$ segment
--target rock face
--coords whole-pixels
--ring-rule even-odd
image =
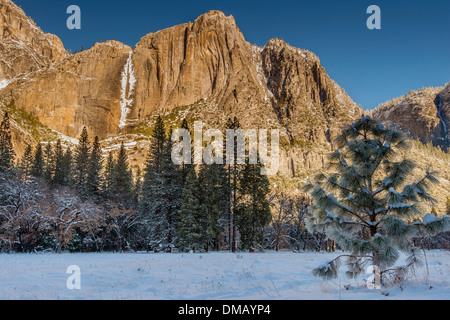
[[[317,57],[311,53],[293,48],[281,40],[273,39],[262,49],[246,42],[233,17],[228,17],[219,11],[210,11],[194,21],[150,34],[142,38],[130,57],[131,48],[117,42],[100,43],[87,51],[58,60],[49,67],[35,71],[9,85],[7,92],[12,92],[17,106],[35,115],[46,125],[68,136],[77,137],[84,124],[92,133],[104,137],[116,134],[127,125],[137,123],[149,115],[192,104],[204,99],[216,107],[214,117],[238,116],[244,126],[267,126],[267,122],[284,129],[291,145],[300,137],[316,142],[327,143],[341,124],[359,116],[362,110],[329,78]],[[36,31],[30,27],[29,33]]]
[[[287,145],[281,156],[282,174],[291,175],[300,170],[313,167],[318,168],[323,165],[323,156],[311,151],[299,150],[311,143],[321,144],[329,148],[333,137],[338,133],[341,126],[352,121],[361,116],[362,111],[335,82],[331,80],[315,55],[305,50],[299,50],[278,39],[273,39],[262,49],[247,42],[232,16],[227,17],[220,11],[211,11],[201,16],[192,23],[188,23],[147,35],[136,46],[133,55],[137,81],[136,86],[135,102],[130,114],[132,119],[140,119],[153,113],[167,112],[181,106],[190,105],[203,99],[215,107],[213,112],[204,109],[201,120],[209,122],[221,117],[222,123],[230,116],[237,116],[243,126],[247,128],[280,128],[283,143]]]
[[[83,126],[87,126],[90,135],[104,138],[126,132],[152,115],[166,113],[182,107],[203,103],[204,109],[200,110],[200,120],[223,128],[228,117],[237,117],[244,128],[281,130],[283,174],[292,175],[304,168],[314,169],[322,166],[324,152],[317,152],[317,145],[327,152],[332,146],[332,140],[343,124],[353,122],[363,112],[334,81],[330,79],[317,56],[310,52],[294,48],[279,39],[271,39],[263,49],[246,42],[233,17],[218,11],[211,11],[190,22],[143,36],[134,49],[115,41],[96,44],[92,49],[73,55],[66,55],[56,36],[46,35],[17,7],[10,0],[0,0],[2,11],[2,37],[29,51],[22,63],[10,62],[11,68],[2,67],[1,71],[8,83],[7,88],[0,88],[0,96],[12,95],[16,106],[35,116],[48,127],[70,137],[78,138]],[[10,51],[0,47],[0,54],[7,55]],[[9,61],[14,61],[12,52]]]
[[[272,104],[279,120],[287,129],[291,145],[297,140],[318,143],[331,143],[342,125],[350,122],[361,116],[362,111],[334,81],[330,79],[325,70],[320,64],[319,58],[310,52],[291,47],[282,40],[272,39],[264,48],[262,52],[262,59],[264,74],[267,80],[267,86],[272,95]]]
[[[376,108],[373,112],[374,118],[397,128],[407,133],[412,137],[417,139],[424,143],[432,143],[436,146],[439,146],[445,150],[450,146],[450,138],[448,129],[450,122],[450,83],[444,87],[436,88],[427,88],[417,91],[412,91],[408,94],[404,96],[385,103]]]
[[[114,41],[97,44],[89,50],[67,57],[49,68],[30,73],[26,77],[15,80],[5,90],[12,93],[16,106],[36,116],[42,123],[55,130],[70,137],[79,137],[83,127],[86,126],[91,137],[97,135],[102,139],[111,134],[118,134],[121,115],[121,78],[123,69],[132,48]]]
[[[66,51],[60,39],[54,35],[44,33],[23,11],[10,0],[0,0],[0,81],[4,81],[4,86],[10,80],[21,74],[36,71],[50,66],[54,63],[59,61],[66,56]]]
[[[359,116],[362,112],[351,99],[329,78],[317,57],[311,53],[293,48],[281,40],[273,39],[263,48],[259,48],[246,42],[233,17],[226,17],[221,11],[211,11],[201,16],[192,23],[188,23],[147,35],[137,45],[133,55],[137,81],[136,90],[136,100],[132,113],[135,118],[144,117],[158,110],[170,110],[179,106],[189,105],[203,99],[216,104],[219,110],[227,115],[243,113],[255,107],[268,108],[275,113],[275,117],[284,126],[293,126],[289,130],[294,132],[304,120],[305,115],[314,112],[323,125],[321,129],[328,130],[328,124],[334,122]],[[317,140],[327,141],[323,134]],[[246,115],[248,121],[251,115]]]
[[[261,104],[264,93],[263,85],[259,82],[255,66],[252,60],[252,47],[245,40],[241,32],[237,27],[233,17],[227,17],[221,12],[215,10],[201,16],[192,23],[187,23],[157,32],[149,34],[141,39],[134,50],[133,59],[136,70],[136,102],[132,113],[134,117],[144,117],[158,110],[170,110],[179,106],[189,105],[206,98],[210,101],[216,103],[220,109],[227,113],[234,111],[247,109],[251,106]]]
[[[450,148],[450,130],[449,132],[450,124],[450,82],[445,87],[439,94],[435,100],[435,104],[438,110],[438,116],[441,121],[439,129],[437,133],[436,137],[438,141],[442,140],[442,146]]]

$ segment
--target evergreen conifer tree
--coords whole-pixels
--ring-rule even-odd
[[[54,155],[52,143],[48,142],[45,147],[44,152],[44,166],[43,175],[45,180],[49,183],[51,182],[53,175],[53,163]]]
[[[74,156],[74,169],[73,167],[74,185],[75,189],[77,190],[82,199],[86,199],[89,195],[87,191],[87,177],[89,161],[90,151],[87,128],[83,127],[79,142],[75,149]]]
[[[62,183],[60,183],[64,186],[72,187],[73,183],[73,159],[72,152],[70,148],[67,148],[64,153],[62,161]]]
[[[160,116],[157,120],[152,136],[151,148],[146,165],[139,206],[142,217],[148,229],[147,232],[149,237],[148,242],[150,247],[157,251],[163,250],[170,251],[176,242],[177,229],[178,212],[181,200],[181,193],[182,191],[180,169],[172,163],[172,143],[170,135],[166,137],[163,120]]]
[[[237,236],[237,232],[235,220],[235,210],[237,206],[238,198],[238,188],[240,176],[243,166],[237,163],[237,158],[238,152],[242,152],[242,150],[238,150],[239,146],[237,142],[237,137],[235,137],[233,143],[233,155],[234,159],[233,163],[226,163],[230,162],[226,154],[224,156],[224,167],[222,173],[222,183],[223,181],[222,189],[224,196],[223,209],[228,217],[228,235],[229,251],[236,252]],[[236,117],[233,119],[229,118],[226,124],[226,130],[240,130],[241,128],[239,121]],[[227,140],[225,137],[224,142],[224,153],[227,152]]]
[[[44,156],[42,145],[40,142],[35,149],[32,167],[32,175],[39,178],[43,177],[45,165]]]
[[[156,193],[162,183],[161,174],[161,165],[163,154],[163,150],[166,139],[166,132],[162,118],[159,116],[156,121],[155,126],[151,135],[151,141],[149,155],[148,155],[144,171],[144,177],[141,192],[139,207],[140,214],[147,229],[146,231],[148,240],[148,245],[156,251],[159,250],[159,246],[162,237],[159,226],[161,218],[159,212],[157,212],[161,199],[157,198]]]
[[[161,165],[161,178],[162,183],[160,191],[163,199],[164,199],[162,208],[163,210],[167,225],[167,251],[171,251],[177,241],[176,237],[179,217],[179,212],[181,204],[183,185],[182,173],[179,166],[174,164],[172,158],[173,142],[171,141],[172,131],[170,129],[169,133],[165,141]]]
[[[194,168],[194,166],[192,166],[187,176],[182,196],[182,204],[180,210],[180,217],[178,233],[178,247],[183,251],[187,251],[202,252],[206,250],[208,246],[208,222],[205,205],[202,201],[203,199],[202,190]]]
[[[21,159],[19,165],[20,174],[24,180],[28,180],[31,178],[33,169],[33,151],[31,145],[27,144],[24,154]]]
[[[186,178],[190,170],[190,165],[183,162],[181,165],[181,173],[182,185],[184,185]],[[189,128],[188,123],[186,119],[183,119],[181,126],[181,129],[184,129],[189,131]]]
[[[127,153],[123,141],[114,165],[112,175],[112,200],[118,204],[124,206],[124,208],[129,209],[131,208],[134,199],[132,195],[133,187],[133,179],[131,170],[129,166]]]
[[[266,176],[261,175],[261,164],[251,164],[247,163],[242,172],[242,176],[240,180],[240,189],[239,202],[236,208],[236,222],[240,235],[241,248],[254,250],[256,245],[262,241],[264,236],[264,229],[271,221],[272,217],[268,200],[269,188],[269,182]]]
[[[224,202],[223,195],[221,174],[223,166],[216,164],[208,165],[204,164],[200,166],[198,177],[200,188],[200,199],[203,206],[204,214],[206,217],[206,223],[205,227],[207,238],[207,250],[211,247],[218,251],[220,247],[221,240],[220,237],[224,229],[220,221],[224,219],[222,207]]]
[[[112,190],[111,190],[113,183],[113,172],[115,164],[114,158],[112,152],[110,151],[106,160],[106,162],[104,170],[104,180],[102,186],[102,194],[105,199],[111,199],[112,195]]]
[[[310,232],[325,230],[328,237],[333,240],[345,251],[349,252],[314,270],[312,274],[328,279],[337,277],[341,259],[347,257],[348,270],[347,275],[355,278],[368,266],[379,269],[381,278],[384,283],[388,280],[390,275],[401,276],[420,261],[419,252],[410,240],[415,234],[432,234],[449,229],[449,217],[436,218],[433,214],[424,215],[423,208],[427,203],[430,207],[436,202],[427,191],[430,185],[438,182],[433,171],[427,170],[422,178],[412,183],[414,162],[403,157],[409,149],[409,142],[404,134],[387,128],[368,117],[363,116],[360,120],[344,129],[335,142],[338,149],[330,155],[330,174],[321,173],[303,189],[311,194],[313,202],[310,208],[312,215],[307,221],[307,227]],[[409,256],[404,266],[394,267],[399,257],[400,250]]]
[[[55,147],[52,164],[52,172],[53,172],[51,180],[51,184],[52,186],[59,185],[63,185],[65,182],[65,178],[63,169],[64,161],[64,152],[61,143],[62,142],[58,139]]]
[[[142,190],[142,175],[140,167],[138,166],[135,177],[134,190],[134,206],[137,208],[139,204],[140,195]]]
[[[93,143],[91,152],[88,160],[88,164],[86,178],[86,190],[88,195],[96,202],[100,201],[101,185],[102,156],[102,152],[98,136],[96,136]]]

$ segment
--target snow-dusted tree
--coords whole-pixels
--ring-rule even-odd
[[[75,149],[74,156],[74,166],[73,170],[74,178],[74,184],[75,188],[83,199],[86,199],[89,195],[87,191],[87,175],[89,162],[90,150],[90,145],[89,145],[87,128],[83,127],[79,142]]]
[[[19,172],[20,174],[24,180],[28,180],[31,178],[33,169],[33,161],[34,159],[31,145],[27,144],[24,154],[20,160],[19,163]]]
[[[113,183],[113,172],[115,164],[114,158],[112,153],[111,150],[108,154],[104,170],[102,188],[102,194],[103,198],[108,199],[112,198],[112,188],[111,190]]]
[[[61,167],[63,180],[61,185],[72,187],[73,183],[73,159],[72,152],[70,148],[67,148],[64,153],[62,161],[62,169]]]
[[[223,197],[222,188],[223,187],[222,182],[221,175],[223,167],[222,165],[215,164],[209,165],[203,163],[200,167],[198,177],[201,191],[200,196],[201,201],[204,207],[204,213],[206,217],[206,223],[205,228],[207,235],[207,251],[209,247],[214,248],[218,251],[220,250],[221,236],[224,230],[223,219],[224,218],[222,207],[224,201]]]
[[[31,174],[36,177],[40,178],[43,176],[44,172],[44,166],[45,166],[43,149],[41,143],[39,143],[36,148],[34,154],[32,167]]]
[[[58,187],[53,190],[47,192],[43,204],[46,209],[44,212],[44,219],[48,230],[54,241],[54,248],[57,253],[61,253],[64,247],[68,245],[73,236],[76,228],[87,234],[95,232],[98,228],[100,224],[100,209],[91,201],[82,201],[78,195],[71,189],[64,187]]]
[[[289,207],[292,212],[293,219],[291,223],[290,232],[290,236],[292,240],[292,244],[296,250],[304,250],[318,247],[321,243],[317,243],[317,238],[314,234],[312,235],[307,231],[306,224],[306,218],[309,213],[308,208],[310,204],[310,200],[306,197],[302,195],[294,196]]]
[[[183,162],[180,167],[181,173],[181,177],[182,181],[181,184],[184,185],[186,178],[190,170],[191,164],[188,164]],[[180,129],[184,129],[189,131],[189,127],[188,123],[186,119],[183,119]],[[193,152],[192,153],[193,155]]]
[[[222,191],[224,195],[223,210],[224,210],[228,220],[228,234],[229,250],[235,253],[237,244],[237,228],[235,218],[235,212],[238,202],[238,193],[239,181],[244,165],[238,164],[237,157],[238,153],[243,153],[243,150],[239,150],[238,136],[234,136],[232,142],[227,140],[225,136],[224,143],[224,163],[222,173]],[[234,119],[229,118],[225,126],[225,130],[236,130],[235,131],[242,129],[238,118],[234,116]],[[228,158],[227,151],[227,146],[233,146],[233,157],[234,161],[231,163]]]
[[[37,242],[39,234],[42,230],[42,218],[40,205],[43,197],[42,193],[43,185],[33,180],[26,181],[13,177],[0,177],[0,245],[4,246],[8,251],[15,250],[19,252],[30,251]]]
[[[152,135],[151,147],[148,159],[146,165],[144,179],[140,199],[139,209],[144,222],[147,227],[148,241],[149,246],[154,250],[159,251],[171,251],[176,241],[178,213],[180,207],[182,190],[181,182],[182,182],[180,170],[172,161],[172,150],[173,144],[171,140],[171,133],[166,137],[163,120],[159,117]]]
[[[295,245],[298,251],[299,249],[299,243],[302,237],[305,226],[305,218],[307,211],[307,203],[306,198],[298,196],[291,196],[282,192],[270,195],[269,199],[272,215],[272,223],[267,227],[266,236],[268,238],[270,247],[274,247],[276,251],[283,247],[289,247]]]
[[[89,196],[96,202],[100,201],[101,181],[102,159],[102,152],[101,147],[98,136],[96,136],[93,143],[91,152],[89,157],[88,164],[86,182],[86,190]]]
[[[134,203],[134,207],[137,208],[138,208],[139,202],[140,197],[142,188],[142,180],[143,182],[142,173],[140,168],[138,165],[134,179],[135,179],[134,184],[133,193]]]
[[[322,173],[316,176],[315,181],[306,185],[303,189],[311,194],[313,202],[310,208],[312,215],[307,222],[308,229],[312,232],[325,230],[328,237],[337,242],[342,249],[349,252],[314,270],[312,274],[328,279],[337,277],[341,258],[347,257],[348,270],[347,275],[354,278],[369,265],[377,266],[384,281],[393,273],[400,275],[411,270],[420,260],[420,252],[413,246],[411,238],[420,231],[427,233],[435,233],[448,229],[450,222],[447,216],[438,219],[433,214],[424,215],[424,206],[436,202],[427,191],[430,185],[438,182],[434,172],[429,170],[416,182],[413,170],[416,166],[412,161],[404,158],[410,145],[404,134],[390,130],[364,115],[360,120],[344,129],[335,142],[338,150],[330,155],[330,174]],[[408,255],[405,265],[394,267],[399,258],[400,250]],[[422,222],[414,222],[422,219]]]
[[[153,209],[153,203],[154,201],[153,196],[154,188],[161,182],[157,179],[161,172],[161,164],[163,153],[164,144],[166,139],[166,134],[164,124],[162,118],[158,117],[151,136],[151,143],[149,153],[146,161],[139,205],[139,209],[144,220],[149,221],[150,216]]]
[[[178,248],[184,251],[188,251],[192,250],[196,252],[202,252],[206,250],[208,246],[208,222],[205,205],[202,201],[202,191],[199,180],[196,174],[194,167],[192,167],[186,178],[185,185],[183,189],[182,200],[178,230]]]
[[[65,180],[63,167],[64,161],[64,151],[62,147],[61,141],[58,138],[54,151],[54,153],[52,161],[52,172],[53,172],[51,180],[51,184],[52,186],[59,185],[63,185]]]
[[[238,201],[235,210],[235,222],[240,234],[241,248],[253,250],[263,240],[264,228],[270,223],[272,218],[268,201],[269,187],[269,182],[266,176],[261,175],[261,164],[249,164],[247,163],[242,171],[242,175],[240,181],[240,191]]]
[[[102,218],[103,229],[102,240],[107,244],[108,248],[118,252],[120,252],[130,247],[130,239],[135,228],[139,222],[139,218],[135,210],[126,209],[116,204],[112,204],[111,207],[104,211]]]
[[[129,209],[132,207],[134,199],[133,194],[133,179],[131,169],[129,168],[129,164],[127,152],[124,143],[122,142],[117,158],[114,162],[112,176],[111,195],[110,199],[116,203],[123,206],[127,209]]]
[[[43,176],[48,183],[52,180],[53,172],[53,160],[54,156],[53,147],[51,143],[47,143],[45,146],[43,160],[44,158]]]

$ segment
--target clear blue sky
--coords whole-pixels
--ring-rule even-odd
[[[383,102],[424,86],[441,86],[450,81],[450,0],[314,0],[285,0],[267,1],[230,0],[224,1],[209,0],[193,1],[171,0],[164,1],[140,0],[38,0],[12,0],[26,11],[45,32],[53,33],[59,36],[67,49],[78,50],[82,46],[86,49],[98,41],[115,39],[133,47],[147,33],[190,21],[210,10],[220,10],[235,17],[237,24],[249,42],[263,47],[271,37],[279,37],[296,47],[309,50],[317,54],[330,76],[349,93],[353,100],[368,110]],[[79,5],[82,13],[82,30],[68,30],[66,26],[66,8],[72,4]],[[369,16],[366,12],[368,5],[376,4],[381,8],[382,30],[367,30],[366,21]]]

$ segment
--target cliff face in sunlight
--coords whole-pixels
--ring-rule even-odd
[[[141,165],[145,161],[148,149],[148,138],[157,115],[162,115],[168,127],[177,128],[185,118],[190,123],[201,119],[207,128],[223,129],[228,118],[238,118],[243,129],[280,129],[280,175],[272,179],[281,188],[297,191],[308,176],[326,167],[326,155],[334,150],[333,141],[343,125],[351,123],[361,117],[363,111],[336,82],[331,79],[315,54],[292,46],[280,39],[271,39],[263,48],[248,43],[233,18],[219,11],[209,11],[193,21],[145,35],[133,48],[116,41],[98,43],[88,50],[72,55],[67,54],[61,41],[57,36],[45,33],[11,0],[0,0],[0,108],[4,111],[14,104],[13,123],[15,146],[18,154],[22,153],[25,145],[60,138],[68,144],[74,144],[85,125],[91,138],[99,135],[105,150],[114,151],[125,140],[133,166]],[[381,105],[371,113],[374,118],[409,133],[411,137],[443,147],[449,147],[450,103],[450,85],[440,88],[429,88],[414,92]],[[447,158],[440,154],[430,154],[416,146],[413,156],[424,163],[433,161],[444,173],[442,187],[435,189],[446,195],[450,190]]]
[[[424,143],[432,143],[436,146],[438,146],[445,150],[450,146],[450,137],[448,128],[450,124],[450,83],[444,87],[432,88],[426,88],[417,91],[413,91],[402,97],[394,99],[383,104],[376,108],[373,112],[373,117],[378,120],[391,125],[407,133],[412,137]]]

